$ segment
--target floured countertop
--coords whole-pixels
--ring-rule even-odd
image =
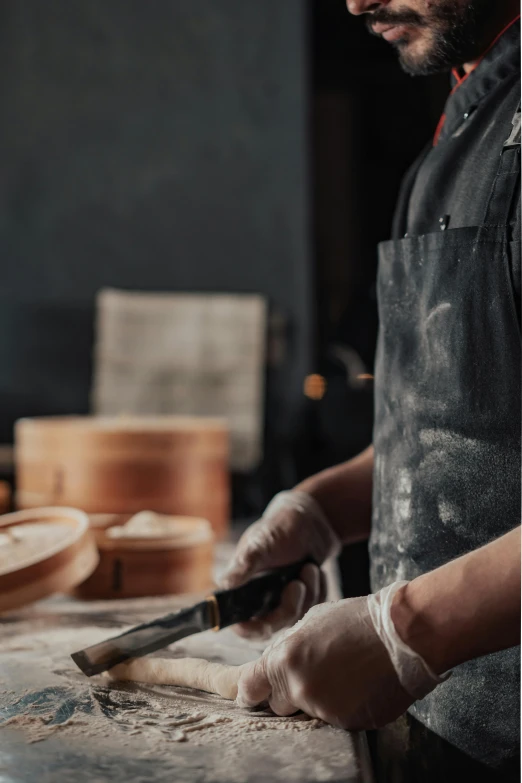
[[[240,710],[235,703],[198,691],[176,687],[107,682],[102,676],[87,679],[69,658],[70,653],[115,634],[134,624],[148,620],[187,604],[187,599],[161,598],[83,603],[70,599],[53,599],[0,618],[0,775],[1,783],[38,779],[41,783],[127,781],[230,783],[237,781],[334,781],[350,783],[368,780],[364,773],[364,739],[300,715],[282,719],[268,712]],[[189,655],[237,665],[258,657],[263,647],[250,645],[229,630],[194,635],[159,653],[160,657]]]

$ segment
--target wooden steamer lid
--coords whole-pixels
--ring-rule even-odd
[[[57,592],[66,592],[87,578],[94,570],[98,562],[98,555],[86,513],[70,508],[39,508],[0,516],[0,612],[19,607]]]
[[[99,550],[100,560],[98,567],[86,581],[75,589],[75,595],[81,599],[124,598],[183,593],[196,593],[212,588],[213,542],[214,538],[210,524],[202,519],[159,515],[145,510],[130,519],[125,515],[99,515],[91,518],[91,524]]]
[[[90,514],[105,513],[134,514],[150,508],[158,513],[191,516],[208,519],[219,538],[226,534],[229,516],[229,449],[227,424],[221,419],[183,416],[51,417],[18,420],[15,430],[15,453],[18,508],[28,508],[44,505],[65,505],[81,508]]]

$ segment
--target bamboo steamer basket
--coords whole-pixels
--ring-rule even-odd
[[[11,489],[9,483],[6,481],[0,480],[0,515],[8,512],[10,508],[11,502]]]
[[[98,565],[98,553],[87,515],[78,509],[61,508],[42,508],[17,512],[0,516],[0,534],[2,541],[0,548],[0,612],[17,608],[55,593],[67,592],[87,578]]]
[[[226,423],[219,419],[183,416],[93,417],[47,417],[18,420],[15,429],[16,504],[23,509],[46,505],[65,505],[80,508],[90,514],[111,513],[132,515],[146,509],[164,514],[196,517],[209,520],[218,538],[224,537],[228,528],[230,498],[228,432]]]
[[[183,517],[162,517],[172,523],[173,530],[156,535],[148,535],[143,531],[127,536],[116,537],[114,533],[128,522],[128,515],[99,515],[91,518],[91,527],[97,543],[100,558],[98,566],[85,582],[75,588],[74,593],[80,599],[114,599],[184,593],[198,593],[212,588],[213,545],[214,539],[210,525],[206,520]]]

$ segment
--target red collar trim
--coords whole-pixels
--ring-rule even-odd
[[[504,27],[478,59],[472,69],[462,77],[456,68],[452,69],[452,76],[456,79],[456,83],[450,94],[452,94],[462,85],[478,66],[484,58],[509,28],[513,25],[522,17],[519,14]]]
[[[455,67],[452,71],[452,74],[456,80],[456,84],[451,91],[450,95],[453,95],[457,89],[461,86],[474,71],[489,52],[506,32],[513,25],[522,17],[519,13],[510,23],[506,25],[491,43],[476,62],[473,68],[466,74],[462,78]],[[433,146],[436,146],[438,142],[446,120],[446,115],[444,113],[440,119],[435,132],[433,142]]]

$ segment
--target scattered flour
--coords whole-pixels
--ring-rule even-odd
[[[131,626],[106,628],[92,625],[78,628],[62,627],[46,627],[31,631],[21,628],[22,632],[0,641],[0,653],[2,660],[31,673],[35,666],[41,670],[41,676],[33,673],[32,681],[40,686],[9,693],[0,700],[8,716],[0,727],[23,730],[27,743],[40,742],[59,732],[70,736],[111,737],[115,744],[126,744],[126,738],[132,737],[134,743],[143,741],[142,753],[157,755],[168,752],[170,743],[189,742],[196,745],[217,744],[226,748],[226,753],[238,752],[246,738],[254,732],[257,738],[278,731],[304,732],[324,727],[324,723],[306,716],[278,717],[267,711],[253,712],[241,709],[233,702],[194,689],[131,683],[108,683],[100,677],[86,678],[81,674],[69,657],[70,653],[121,632]],[[208,657],[226,659],[227,645],[219,642],[216,634],[202,635],[192,643],[208,649]],[[170,653],[175,657],[185,656],[189,639],[173,647]],[[53,677],[53,686],[41,687],[43,674]],[[250,650],[248,658],[256,657],[259,652]]]

